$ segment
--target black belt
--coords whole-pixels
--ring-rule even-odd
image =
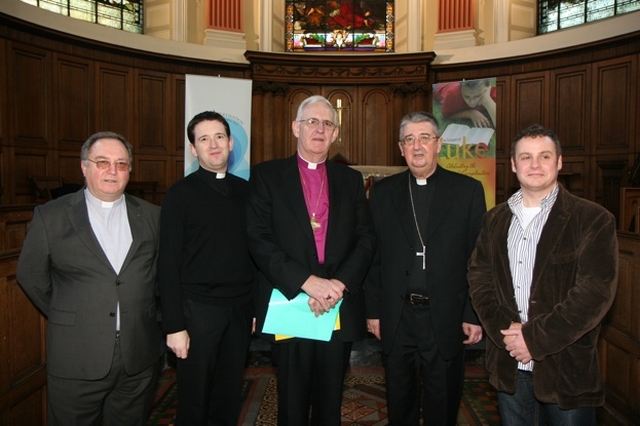
[[[120,331],[118,331],[120,330],[116,331],[115,340],[118,341],[120,340]]]
[[[414,305],[422,306],[429,305],[429,298],[428,296],[417,293],[410,293],[405,296],[405,300],[411,304]]]

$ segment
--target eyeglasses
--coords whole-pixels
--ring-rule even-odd
[[[322,123],[325,129],[332,130],[338,126],[336,124],[328,120],[320,120],[316,118],[307,118],[309,119],[298,120],[298,122],[302,122],[306,123],[308,127],[314,129],[320,125]]]
[[[112,164],[115,164],[116,170],[119,171],[129,171],[130,167],[130,163],[125,161],[115,161],[115,163],[105,159],[96,160],[86,159],[95,164],[99,170],[106,170],[110,168]]]
[[[416,138],[415,136],[411,135],[405,137],[401,140],[402,144],[407,145],[414,145],[416,141],[418,141],[420,145],[425,145],[431,141],[432,140],[438,139],[438,136],[434,135],[427,134],[425,133],[426,134],[421,134]]]

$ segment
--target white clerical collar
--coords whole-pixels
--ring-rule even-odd
[[[226,172],[218,173],[220,172],[216,173],[216,179],[224,179],[226,176]]]
[[[426,186],[428,183],[428,179],[431,178],[435,178],[435,177],[437,173],[438,169],[436,166],[436,168],[430,175],[425,178],[419,178],[415,176],[416,175],[412,173],[412,175],[415,179],[418,186]]]
[[[307,160],[299,153],[298,154],[299,158],[306,163],[307,163],[307,168],[312,170],[316,170],[318,166],[326,161],[326,158],[320,162],[316,163],[311,162]]]
[[[122,195],[115,201],[107,201],[101,200],[96,197],[90,192],[88,188],[85,188],[85,198],[92,204],[99,207],[104,208],[112,208],[117,205],[121,204],[125,197]]]

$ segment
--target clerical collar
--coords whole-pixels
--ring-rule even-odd
[[[224,172],[216,172],[210,171],[200,166],[199,169],[203,174],[207,176],[207,178],[213,178],[219,180],[225,179],[226,175],[226,171]]]
[[[103,208],[112,208],[122,203],[125,197],[122,195],[115,201],[105,201],[100,199],[96,197],[90,192],[88,188],[85,188],[84,193],[87,200],[93,205]]]
[[[312,170],[316,170],[318,167],[320,165],[326,162],[326,158],[320,162],[318,163],[314,163],[307,160],[303,158],[299,152],[298,151],[298,156],[299,160],[303,160],[301,161],[304,165],[306,163],[307,168]]]
[[[425,178],[416,178],[412,173],[413,178],[415,179],[415,183],[419,186],[425,186],[434,179],[435,179],[438,169],[436,167],[436,169],[429,177]]]
[[[197,171],[197,175],[204,181],[207,186],[216,192],[224,196],[229,196],[232,192],[230,185],[229,179],[226,179],[227,172],[218,173],[207,170],[200,166]]]

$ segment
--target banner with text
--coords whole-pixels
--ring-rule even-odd
[[[496,167],[495,163],[496,141],[496,78],[487,78],[476,80],[466,80],[458,82],[442,83],[433,85],[433,112],[440,124],[443,143],[438,162],[444,168],[470,176],[480,181],[483,186],[488,210],[495,205],[495,195]]]
[[[237,176],[248,180],[250,169],[251,104],[252,96],[252,80],[192,75],[186,75],[185,100],[185,127],[197,113],[205,111],[215,111],[221,114],[228,121],[233,141],[233,149],[229,158],[229,172]],[[185,166],[184,170],[185,176],[198,169],[197,159],[192,156],[188,146],[189,144],[185,128]]]

